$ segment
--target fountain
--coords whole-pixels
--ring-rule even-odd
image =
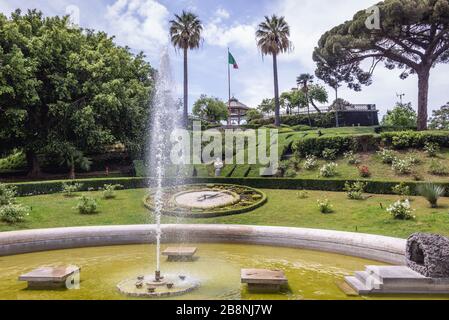
[[[163,51],[156,81],[156,90],[153,103],[150,131],[151,138],[149,151],[148,155],[150,160],[150,169],[149,176],[154,177],[155,183],[152,189],[153,199],[153,212],[156,222],[156,269],[153,276],[140,275],[133,279],[126,280],[118,284],[119,291],[123,294],[134,297],[161,297],[182,295],[195,289],[200,285],[198,281],[182,274],[178,275],[161,275],[161,216],[165,206],[164,195],[164,181],[167,175],[167,170],[171,165],[170,157],[171,145],[171,135],[175,130],[180,128],[181,120],[180,113],[173,95],[174,82],[172,76],[168,48]],[[179,186],[183,182],[179,179],[174,183]]]

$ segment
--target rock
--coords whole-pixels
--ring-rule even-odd
[[[430,278],[449,278],[449,238],[434,234],[416,233],[407,239],[406,258],[408,267],[418,273]]]

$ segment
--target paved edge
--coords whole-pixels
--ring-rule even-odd
[[[406,240],[396,238],[366,234],[326,230],[284,227],[253,226],[239,225],[163,225],[163,243],[233,243],[263,245],[307,249],[341,254],[374,260],[386,263],[401,265],[405,265],[405,256]],[[88,247],[151,243],[155,243],[156,225],[128,225],[126,226],[104,226],[45,229],[5,232],[0,232],[0,256],[4,256],[52,250]]]

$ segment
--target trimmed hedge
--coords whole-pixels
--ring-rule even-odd
[[[314,179],[274,178],[249,177],[245,178],[219,177],[214,178],[188,178],[184,180],[184,184],[213,183],[230,184],[247,186],[257,188],[267,189],[308,190],[339,191],[344,191],[346,181],[353,183],[360,180],[352,180],[334,179],[330,180]],[[124,189],[133,189],[149,187],[152,183],[152,179],[146,178],[129,178],[89,179],[74,180],[73,182],[84,184],[80,191],[97,190],[101,188],[106,184],[118,184],[122,185]],[[7,184],[17,187],[18,196],[26,196],[57,193],[61,192],[63,183],[71,182],[68,180],[53,181]],[[393,194],[392,188],[402,182],[398,181],[384,181],[362,180],[367,183],[366,192],[376,194]],[[405,182],[405,185],[409,186],[412,193],[416,195],[417,186],[426,182]],[[449,196],[449,182],[447,183],[436,183],[446,188],[446,195]],[[172,179],[167,179],[167,185],[179,182],[174,178]]]
[[[310,115],[312,127],[330,128],[335,127],[335,113],[325,113],[319,114],[315,113]],[[309,126],[309,118],[307,114],[303,114],[299,115],[287,115],[281,116],[281,123],[289,126],[293,126],[304,125]],[[272,118],[262,119],[257,119],[250,122],[247,127],[256,128],[269,125],[275,122],[273,116]]]
[[[348,151],[366,151],[376,149],[379,144],[379,136],[372,134],[366,134],[364,135],[331,136],[314,137],[302,139],[295,141],[292,146],[292,150],[299,156],[304,157],[308,155],[314,155],[321,158],[324,149],[335,149],[340,155]]]
[[[402,132],[385,132],[380,135],[383,144],[392,148],[397,149],[419,148],[423,148],[426,143],[429,142],[438,144],[441,147],[449,147],[449,131],[423,131],[419,132],[411,131],[404,131]]]

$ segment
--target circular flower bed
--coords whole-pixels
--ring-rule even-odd
[[[267,200],[266,196],[262,191],[245,186],[222,184],[196,184],[192,185],[172,186],[164,188],[163,193],[163,199],[164,206],[161,214],[166,215],[193,218],[204,218],[231,215],[245,213],[253,210],[265,204]],[[144,198],[144,204],[149,210],[154,211],[154,191]]]

